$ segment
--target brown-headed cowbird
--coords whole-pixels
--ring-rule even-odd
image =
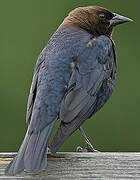
[[[130,19],[111,12],[104,8],[96,6],[90,6],[88,7],[81,7],[74,10],[65,18],[63,22],[51,38],[48,43],[39,56],[36,64],[28,101],[27,114],[28,129],[23,142],[17,154],[8,166],[6,170],[8,174],[13,175],[25,170],[29,172],[36,173],[45,167],[45,158],[47,151],[49,138],[55,123],[58,118],[62,120],[50,146],[51,153],[54,153],[58,150],[67,138],[76,130],[80,128],[82,133],[81,125],[104,105],[111,95],[115,86],[116,78],[116,70],[117,66],[116,63],[115,46],[112,40],[112,34],[114,26],[123,23],[133,21]],[[91,147],[90,147],[93,151],[95,150]]]

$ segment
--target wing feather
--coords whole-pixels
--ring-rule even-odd
[[[77,59],[77,62],[75,62],[75,66],[72,73],[68,86],[68,90],[63,99],[61,105],[60,113],[60,117],[62,120],[58,129],[50,145],[51,152],[54,153],[59,149],[69,136],[81,126],[85,120],[91,117],[96,111],[100,109],[110,96],[111,95],[115,85],[115,80],[114,75],[116,76],[116,61],[114,46],[112,41],[108,37],[104,36],[101,36],[96,39],[92,40],[91,41],[92,46],[86,48]],[[111,79],[113,86],[109,84]]]
[[[43,65],[45,59],[43,55],[43,53],[41,53],[39,57],[35,68],[33,77],[31,86],[29,95],[28,100],[27,107],[26,118],[26,122],[29,123],[31,118],[33,107],[36,95],[37,87],[39,73],[40,69],[44,66]]]
[[[61,104],[60,117],[62,121],[66,123],[71,122],[75,118],[86,108],[88,112],[88,107],[90,110],[90,103],[88,106],[89,99],[93,99],[91,104],[95,104],[97,94],[102,85],[104,80],[111,74],[111,68],[108,70],[110,70],[108,73],[106,67],[108,67],[110,58],[112,62],[112,57],[110,57],[110,55],[112,56],[113,54],[112,41],[108,38],[104,36],[101,36],[89,49],[89,47],[84,50],[82,54],[78,57],[78,61],[75,64],[69,83],[68,87],[68,91],[65,95]],[[101,53],[101,57],[104,59],[99,58]],[[88,115],[91,116],[91,114]],[[109,52],[111,51],[112,53]]]

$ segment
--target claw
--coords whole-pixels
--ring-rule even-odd
[[[76,150],[78,152],[100,152],[98,150],[94,149],[94,148],[88,139],[82,127],[79,127],[79,129],[81,133],[81,134],[84,139],[86,146],[86,148],[81,148],[79,145]]]
[[[87,149],[85,148],[83,148],[79,146],[76,148],[76,152],[87,152]]]
[[[79,146],[76,148],[76,152],[83,152],[83,148]]]
[[[99,152],[99,151],[94,149],[94,148],[91,149],[87,148],[89,147],[83,148],[80,146],[79,145],[76,149],[76,152]]]
[[[51,153],[51,150],[49,146],[48,145],[47,152],[47,153]]]
[[[86,147],[85,150],[86,148],[87,152],[101,152],[93,148],[90,148]]]

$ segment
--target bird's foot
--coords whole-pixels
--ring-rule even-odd
[[[79,146],[76,148],[76,152],[87,152],[86,148],[81,148],[83,147]]]
[[[47,147],[47,153],[51,153],[51,151],[50,147]]]
[[[79,145],[76,149],[76,152],[100,152],[92,147],[91,149],[91,147],[87,147],[83,148],[80,146]]]

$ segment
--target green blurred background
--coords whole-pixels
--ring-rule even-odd
[[[0,79],[1,77],[0,89],[0,151],[6,152],[11,151],[17,151],[21,143],[27,128],[25,121],[26,107],[29,90],[32,79],[33,71],[37,57],[51,36],[55,31],[69,11],[80,6],[97,5],[105,7],[113,11],[129,17],[135,20],[133,23],[124,24],[117,27],[114,33],[113,38],[116,44],[118,61],[118,67],[117,86],[112,96],[103,109],[98,112],[92,119],[85,121],[84,128],[91,141],[98,150],[103,151],[140,151],[140,107],[139,109],[140,101],[140,68],[139,47],[140,39],[139,30],[140,26],[139,11],[140,1],[128,1],[116,0],[118,1],[106,0],[102,1],[96,0],[69,0],[54,1],[46,0],[23,0],[1,0],[0,3]],[[63,151],[74,151],[78,145],[85,146],[79,132],[78,131],[72,135],[60,150]],[[56,124],[58,127],[59,121]]]

